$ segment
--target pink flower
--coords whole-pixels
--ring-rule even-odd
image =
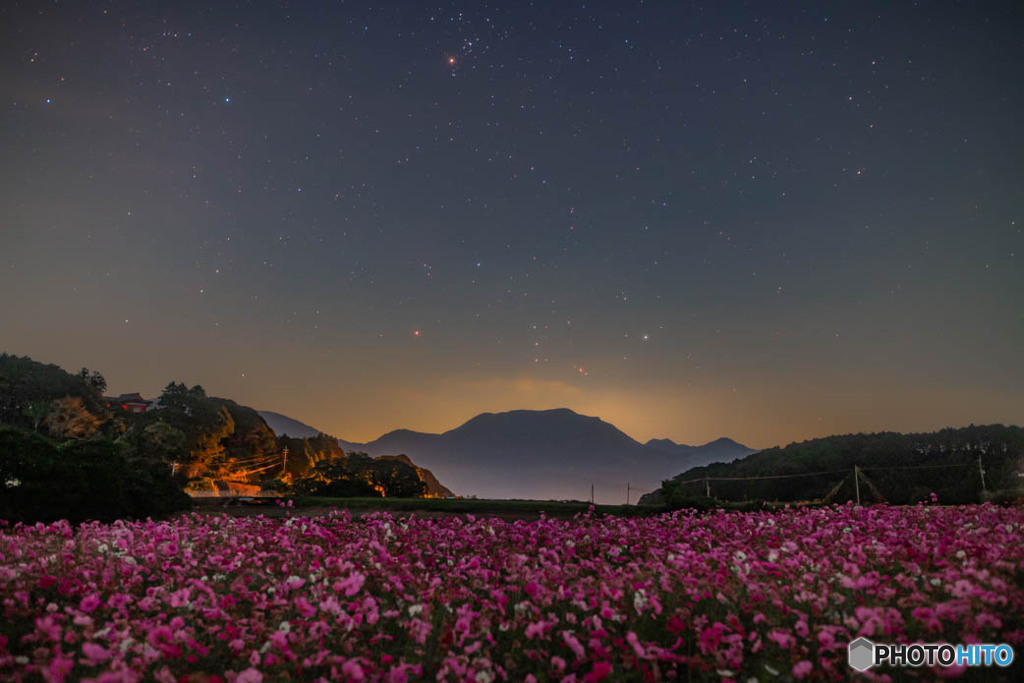
[[[542,619],[541,621],[531,623],[526,626],[525,633],[526,638],[531,640],[538,637],[542,637],[544,635],[545,627],[545,623]]]
[[[101,605],[102,601],[96,593],[92,593],[82,599],[79,605],[79,610],[83,612],[89,613]]]
[[[584,676],[583,683],[594,683],[601,681],[610,676],[613,669],[612,664],[606,661],[599,661],[594,664],[592,671]]]
[[[795,645],[796,639],[788,632],[777,629],[774,629],[768,633],[768,639],[785,649],[789,649]]]
[[[562,631],[563,641],[567,644],[574,653],[578,659],[583,659],[585,656],[585,652],[584,648],[577,638],[567,631]]]
[[[353,660],[347,660],[342,666],[342,672],[356,681],[361,681],[365,680],[365,673],[363,669],[359,664],[359,663]]]
[[[74,666],[74,660],[61,653],[60,649],[58,648],[46,669],[46,681],[56,683],[62,683],[71,672]]]
[[[94,666],[105,661],[110,657],[110,652],[101,646],[91,642],[86,642],[82,644],[82,651],[88,661],[89,666]]]
[[[801,660],[794,665],[792,669],[792,674],[797,680],[802,679],[806,676],[813,670],[813,666],[811,662],[807,660]]]
[[[262,683],[263,679],[263,676],[260,671],[255,668],[251,667],[239,673],[234,683]]]

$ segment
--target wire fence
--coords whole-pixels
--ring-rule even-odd
[[[865,497],[882,503],[889,498],[903,498],[926,489],[936,492],[946,492],[956,499],[983,496],[986,492],[985,468],[980,457],[970,462],[915,465],[892,465],[861,467],[857,465],[847,468],[783,474],[740,476],[704,476],[672,481],[672,487],[703,485],[705,497],[723,500],[748,500],[792,498],[792,488],[771,486],[772,482],[787,480],[839,477],[838,480],[811,482],[804,492],[812,498],[805,502],[820,503],[831,502],[848,484],[850,497],[860,504]],[[916,472],[950,470],[964,470],[965,474],[956,478],[917,477],[913,479],[896,476],[901,472]],[[889,496],[882,492],[888,490]]]

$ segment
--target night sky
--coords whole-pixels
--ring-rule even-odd
[[[75,369],[85,366],[104,372],[112,391],[155,395],[171,380],[204,385],[208,393],[288,415],[350,440],[370,439],[396,427],[442,432],[483,411],[567,407],[611,421],[634,437],[701,443],[724,435],[760,448],[826,434],[1022,422],[1024,389],[1024,10],[1020,3],[561,3],[230,3],[5,2],[0,9],[0,75],[5,99],[0,122],[0,350]]]

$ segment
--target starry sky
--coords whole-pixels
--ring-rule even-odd
[[[610,421],[638,439],[661,437],[697,444],[725,435],[757,448],[835,433],[1022,422],[1024,403],[1024,8],[1011,2],[647,2],[139,3],[5,2],[0,8],[0,75],[4,96],[0,134],[0,349],[74,370],[85,365],[104,373],[112,391],[155,395],[171,380],[202,384],[209,393],[289,415],[349,440],[368,440],[396,427],[442,432],[483,411],[566,407]]]

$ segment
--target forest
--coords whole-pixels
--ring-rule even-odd
[[[0,356],[0,481],[5,486],[0,518],[25,521],[107,519],[163,514],[190,506],[190,497],[184,493],[212,494],[230,487],[256,493],[263,489],[284,493],[342,496],[424,496],[428,490],[415,466],[400,459],[373,459],[361,454],[345,454],[334,437],[323,434],[302,440],[276,435],[255,410],[228,399],[209,397],[201,386],[171,381],[146,412],[136,413],[105,398],[106,381],[100,372],[83,368],[74,375],[53,364],[43,364],[26,357],[4,354]]]
[[[661,502],[677,508],[699,499],[722,501],[841,502],[860,499],[863,503],[911,504],[931,500],[933,493],[941,503],[958,504],[1020,497],[1024,470],[1024,428],[995,424],[910,434],[890,432],[830,436],[768,449],[729,463],[718,463],[688,470],[663,484],[661,490],[645,502]]]

